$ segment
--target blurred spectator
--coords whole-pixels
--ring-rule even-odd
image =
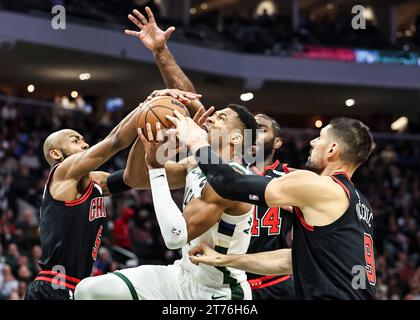
[[[134,215],[134,210],[130,208],[125,208],[122,212],[121,217],[117,218],[114,224],[113,236],[114,238],[114,244],[121,247],[126,249],[131,250],[132,246],[132,242],[131,240],[130,233],[129,222]]]
[[[1,112],[1,118],[10,123],[15,120],[16,120],[17,116],[17,109],[13,106],[9,104],[6,104],[2,107]]]
[[[25,166],[32,170],[36,170],[40,169],[40,162],[38,156],[34,154],[34,150],[31,148],[29,148],[26,153],[22,156],[19,163],[21,164],[19,165]]]
[[[112,258],[108,249],[104,247],[99,248],[99,253],[97,261],[94,264],[92,270],[92,276],[96,276],[108,273],[114,271],[113,269],[112,271]]]
[[[1,264],[0,262],[0,271],[2,271],[2,281],[0,284],[0,297],[5,298],[11,297],[14,292],[15,294],[18,290],[18,282],[13,275],[10,266],[6,264]],[[12,297],[16,298],[16,295]]]
[[[15,234],[19,245],[24,251],[29,252],[31,251],[33,246],[37,243],[37,231],[38,227],[34,223],[33,213],[31,209],[25,209],[23,212],[23,216],[22,221],[16,224]]]

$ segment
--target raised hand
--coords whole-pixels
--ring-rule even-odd
[[[203,106],[201,106],[195,115],[193,119],[194,122],[201,128],[206,121],[209,116],[213,113],[215,109],[213,106],[211,107],[206,111],[205,107]]]
[[[141,128],[138,128],[138,135],[144,147],[145,151],[145,157],[146,163],[149,169],[160,168],[164,167],[164,163],[168,160],[173,158],[177,153],[177,147],[175,139],[169,139],[165,142],[164,134],[162,130],[159,121],[156,124],[156,138],[154,137],[150,123],[146,123],[146,133],[142,132]]]
[[[133,15],[129,13],[128,17],[141,31],[125,30],[125,34],[138,38],[148,49],[155,53],[164,48],[171,35],[175,31],[175,27],[171,26],[165,31],[164,31],[158,27],[154,17],[153,13],[149,7],[145,8],[148,18],[147,18],[141,13],[137,9],[133,10]]]
[[[201,147],[209,145],[208,140],[207,132],[200,127],[193,119],[184,116],[176,110],[174,111],[175,117],[168,115],[165,117],[172,122],[173,122],[176,128],[170,129],[166,132],[170,135],[176,135],[180,142],[188,147],[193,153]]]
[[[153,92],[147,97],[146,101],[148,101],[155,97],[160,96],[170,96],[178,100],[187,105],[193,100],[198,99],[202,97],[202,95],[200,94],[189,92],[184,91],[176,89],[163,89],[161,90],[156,90]]]

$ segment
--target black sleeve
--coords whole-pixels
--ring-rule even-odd
[[[195,156],[198,162],[200,168],[207,178],[207,180],[217,193],[222,197],[226,199],[254,204],[256,205],[267,206],[265,199],[265,191],[266,187],[273,178],[254,175],[243,175],[237,172],[228,164],[224,164],[221,158],[211,150],[210,145],[197,150]]]
[[[114,195],[131,189],[131,187],[125,184],[123,179],[124,173],[124,169],[117,171],[109,175],[106,182],[109,190],[112,195]]]

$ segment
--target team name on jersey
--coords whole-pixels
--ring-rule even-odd
[[[372,227],[371,223],[373,218],[373,214],[368,207],[359,201],[356,205],[356,209],[357,215],[359,219],[364,221],[369,225],[367,226]]]
[[[104,203],[104,198],[102,197],[99,197],[92,199],[90,206],[89,215],[89,221],[91,222],[96,219],[106,217],[106,211]]]
[[[101,243],[101,239],[102,235],[103,226],[101,225],[98,230],[97,235],[95,239],[94,246],[92,249],[92,258],[95,262],[97,259],[97,257],[99,249]]]

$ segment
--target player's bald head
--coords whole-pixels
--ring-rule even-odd
[[[51,165],[58,161],[56,160],[58,159],[54,159],[51,154],[51,151],[55,150],[59,150],[64,154],[63,149],[70,136],[81,136],[79,133],[73,130],[69,129],[64,129],[55,132],[49,135],[46,139],[44,143],[43,148],[44,156],[47,162]]]

